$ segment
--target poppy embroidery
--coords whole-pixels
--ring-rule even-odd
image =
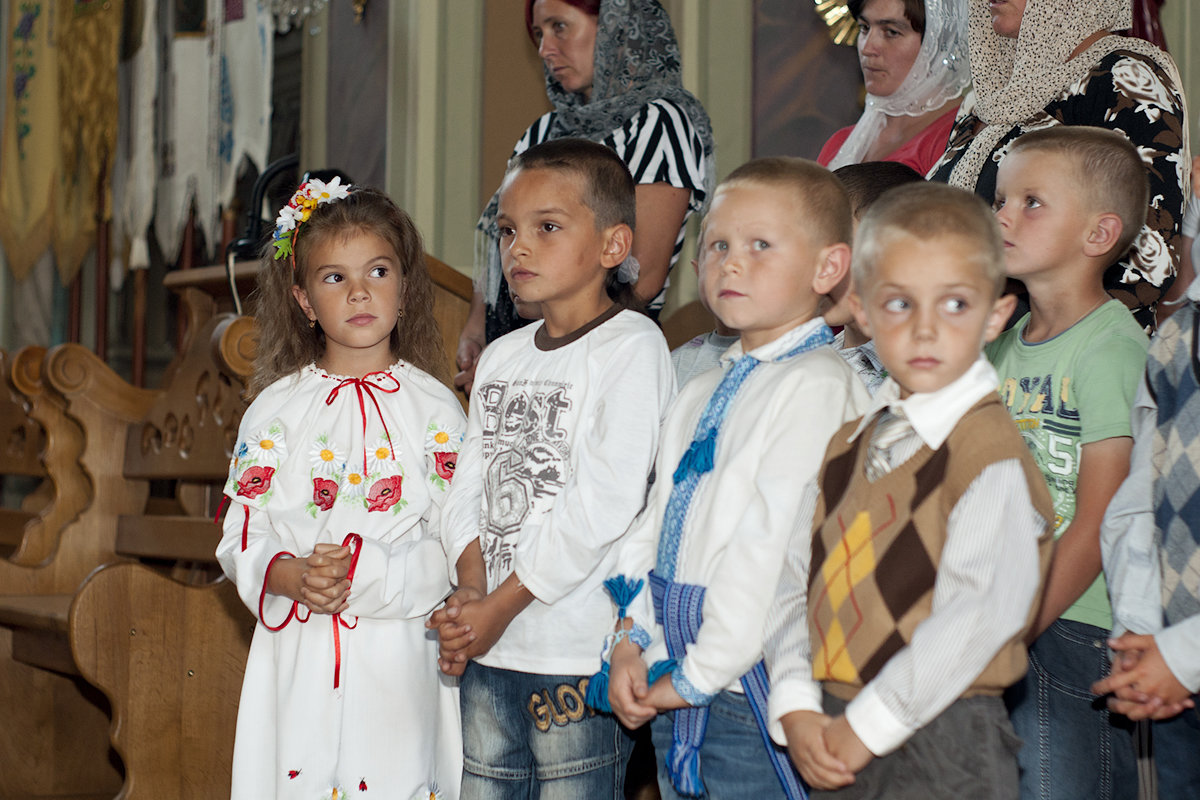
[[[401,490],[402,476],[393,475],[376,481],[371,487],[367,495],[368,512],[387,510],[396,504],[401,498]]]
[[[435,464],[435,470],[438,476],[447,481],[451,480],[454,474],[456,467],[458,453],[454,452],[434,452]]]
[[[274,467],[254,466],[247,469],[238,480],[237,495],[253,499],[265,493],[270,487],[271,480],[275,471]]]
[[[331,509],[338,492],[338,484],[332,480],[321,478],[313,478],[313,503],[322,510],[327,511]]]

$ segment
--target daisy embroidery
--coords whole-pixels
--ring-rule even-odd
[[[426,452],[433,452],[458,451],[461,447],[463,432],[452,430],[436,422],[431,422],[427,428],[425,442]]]
[[[365,497],[367,486],[367,478],[359,470],[348,470],[342,479],[338,494],[343,498],[347,500],[360,500]]]
[[[400,471],[398,462],[393,457],[392,447],[385,436],[381,436],[372,447],[368,447],[366,451],[366,458],[369,475],[374,476],[395,474]]]
[[[264,429],[255,432],[248,437],[244,443],[246,450],[245,458],[254,463],[267,462],[273,464],[277,464],[283,461],[287,454],[287,449],[284,437],[284,432],[281,424],[277,419]]]
[[[339,474],[343,469],[345,462],[344,454],[336,444],[330,441],[326,434],[322,434],[315,441],[310,451],[310,465],[313,476],[331,476]]]

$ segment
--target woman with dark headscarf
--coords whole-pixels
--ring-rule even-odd
[[[998,165],[1014,139],[1028,131],[1055,125],[1090,125],[1121,131],[1135,144],[1145,163],[1151,187],[1147,221],[1128,254],[1105,273],[1105,288],[1127,304],[1144,327],[1152,329],[1157,301],[1170,289],[1180,262],[1180,228],[1188,170],[1186,109],[1179,74],[1170,56],[1148,42],[1111,33],[1131,26],[1130,0],[969,0],[969,40],[976,104],[961,111],[946,152],[930,177],[972,190],[989,202],[993,201]],[[1177,289],[1186,288],[1189,276],[1182,276]]]
[[[640,265],[635,294],[653,316],[661,309],[668,275],[681,250],[687,216],[701,208],[714,182],[712,130],[708,117],[698,100],[681,86],[679,51],[669,19],[657,0],[526,0],[526,23],[544,64],[547,94],[555,109],[534,122],[517,143],[514,155],[546,140],[572,136],[599,141],[613,149],[627,165],[637,185],[637,223],[632,251]],[[469,387],[478,355],[487,343],[525,323],[518,316],[501,271],[496,223],[497,197],[493,196],[477,225],[475,293],[471,316],[459,340],[457,385]]]

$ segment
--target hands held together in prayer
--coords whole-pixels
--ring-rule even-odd
[[[304,558],[288,558],[279,560],[270,573],[268,591],[303,604],[313,613],[324,614],[337,614],[347,610],[351,583],[348,576],[352,552],[349,547],[320,542],[315,547],[312,554]]]
[[[1147,719],[1162,720],[1172,717],[1194,706],[1190,691],[1179,682],[1166,663],[1153,636],[1127,632],[1120,637],[1108,640],[1108,645],[1114,652],[1111,674],[1091,687],[1093,692],[1099,695],[1110,695],[1107,702],[1110,710],[1124,715],[1133,720]]]
[[[850,727],[844,715],[834,718],[822,713],[811,711],[796,711],[783,716],[781,721],[788,744],[789,755],[804,779],[813,788],[824,790],[835,790],[854,783],[854,775],[865,767],[874,757]]]

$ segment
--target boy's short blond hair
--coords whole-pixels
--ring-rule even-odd
[[[727,187],[739,184],[753,184],[776,187],[791,191],[799,202],[801,221],[815,248],[850,242],[853,234],[853,223],[848,196],[840,181],[829,171],[812,160],[793,157],[766,157],[749,161],[734,170],[716,189],[716,193]]]
[[[965,190],[939,183],[913,183],[888,190],[869,208],[860,221],[853,245],[852,274],[858,293],[864,296],[872,286],[877,264],[892,241],[901,236],[911,236],[923,241],[953,236],[970,243],[971,260],[994,287],[993,300],[1002,294],[1006,283],[1003,237],[991,209],[977,196]]]
[[[1057,125],[1022,135],[1009,147],[1008,155],[1024,151],[1034,151],[1054,154],[1070,163],[1070,168],[1064,171],[1075,181],[1075,191],[1082,203],[1094,213],[1114,213],[1122,220],[1122,235],[1108,254],[1110,263],[1115,262],[1127,252],[1145,223],[1149,198],[1149,181],[1144,164],[1133,144],[1122,133],[1098,127]]]

